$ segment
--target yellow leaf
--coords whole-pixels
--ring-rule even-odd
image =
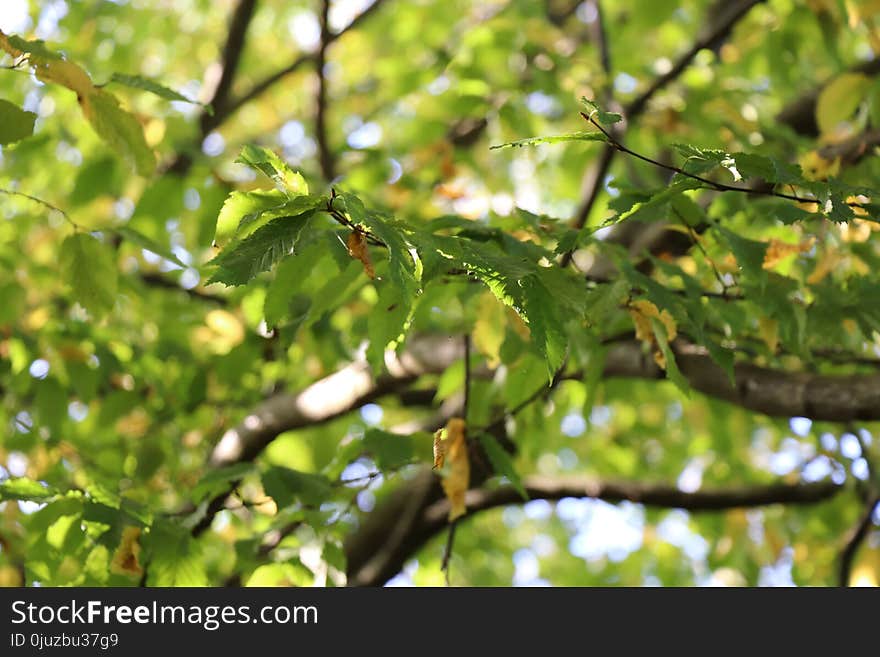
[[[866,75],[859,73],[843,73],[824,87],[818,97],[816,108],[816,121],[822,135],[834,132],[840,123],[848,121],[861,103],[870,87],[871,81]]]
[[[661,368],[666,369],[666,361],[665,356],[660,348],[654,333],[652,318],[658,320],[665,328],[667,340],[671,342],[677,335],[677,326],[671,314],[666,310],[660,311],[655,304],[647,300],[636,300],[629,303],[629,312],[634,323],[637,339],[649,344],[653,347],[654,359]]]
[[[855,29],[864,21],[868,21],[876,17],[880,16],[880,0],[846,0],[845,3],[849,21],[849,26]]]
[[[52,82],[62,85],[75,92],[80,100],[96,90],[87,72],[77,64],[64,60],[45,60],[35,64],[34,68],[36,77],[44,82]]]
[[[505,338],[506,316],[504,306],[490,293],[484,293],[481,298],[478,308],[478,313],[473,332],[473,342],[478,351],[488,358],[489,368],[496,368],[500,363],[500,350]]]
[[[803,241],[798,244],[790,244],[774,238],[769,242],[762,265],[764,269],[771,269],[784,259],[789,256],[809,251],[814,242],[813,238]]]
[[[433,469],[442,468],[444,464],[447,444],[444,439],[445,437],[445,429],[441,428],[434,433],[433,444]]]
[[[842,254],[835,248],[831,247],[826,249],[817,263],[812,273],[807,277],[806,282],[811,285],[818,283],[822,280],[840,263],[843,258]]]
[[[245,329],[241,321],[233,314],[223,309],[215,309],[207,313],[205,317],[205,325],[196,327],[191,331],[191,340],[198,348],[205,348],[213,353],[220,355],[227,354],[245,339]]]
[[[142,575],[143,571],[138,559],[141,549],[141,547],[138,541],[142,530],[138,527],[128,526],[123,531],[121,541],[114,553],[110,566],[111,573],[138,577]]]
[[[446,426],[445,452],[444,465],[448,467],[442,482],[442,486],[450,505],[450,509],[448,518],[450,522],[465,514],[466,510],[465,495],[469,486],[470,468],[467,443],[465,435],[465,421],[460,418],[451,418]]]
[[[832,160],[828,160],[822,157],[818,151],[814,150],[806,153],[797,160],[804,173],[804,177],[810,180],[823,180],[835,176],[839,173],[841,166],[841,158],[839,157]],[[812,212],[816,211],[817,207],[814,203],[808,207],[804,207],[805,204],[800,204],[803,209]]]
[[[764,341],[771,353],[775,353],[778,346],[778,321],[765,316],[758,318],[759,334]]]
[[[871,232],[880,229],[880,225],[872,221],[868,221],[860,219],[854,219],[853,221],[839,226],[841,237],[845,242],[866,242],[871,236]],[[853,212],[857,215],[864,211],[860,208],[856,208]]]
[[[872,548],[868,546],[863,546],[859,552],[850,576],[849,585],[855,587],[877,587],[880,583],[880,550]]]
[[[375,272],[366,243],[365,234],[360,230],[355,229],[351,232],[347,240],[347,247],[350,255],[362,262],[365,272],[369,278],[375,279]]]
[[[0,569],[0,588],[15,587],[19,587],[23,585],[21,574],[18,569],[12,566],[2,566]]]

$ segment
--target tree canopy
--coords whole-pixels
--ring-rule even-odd
[[[876,585],[880,576],[880,204],[880,4],[871,0],[584,0],[269,1],[6,0],[0,17],[0,585],[148,586],[239,585]]]

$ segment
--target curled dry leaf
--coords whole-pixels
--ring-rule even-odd
[[[465,431],[465,421],[460,418],[451,418],[445,428],[445,439],[435,436],[435,468],[437,463],[437,444],[438,440],[444,444],[440,449],[440,467],[448,466],[442,481],[443,489],[450,504],[449,518],[450,522],[465,514],[466,510],[465,495],[469,486],[470,468]]]
[[[369,278],[375,279],[375,272],[367,246],[364,232],[360,230],[354,229],[350,234],[347,240],[347,247],[350,255],[362,262],[365,272]]]

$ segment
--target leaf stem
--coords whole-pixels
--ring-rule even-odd
[[[59,213],[75,230],[79,230],[80,228],[70,217],[65,211],[54,205],[44,200],[22,192],[0,188],[0,194],[4,194],[12,196],[18,196],[39,204],[52,211]]]

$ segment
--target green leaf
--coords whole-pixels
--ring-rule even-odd
[[[831,206],[830,211],[825,212],[826,216],[831,220],[837,223],[846,223],[852,221],[855,217],[853,210],[848,204],[845,197],[838,193],[830,193]]]
[[[735,162],[737,169],[744,178],[759,178],[771,183],[788,185],[802,183],[804,180],[799,166],[768,157],[749,153],[735,153],[731,157]]]
[[[60,252],[60,269],[63,277],[71,287],[77,300],[92,314],[100,315],[112,309],[117,292],[118,282],[118,271],[111,252],[108,247],[90,235],[82,233],[76,233],[66,238],[62,244]]]
[[[637,219],[647,221],[658,221],[666,219],[669,214],[666,210],[669,203],[677,203],[686,191],[697,189],[703,186],[701,182],[685,176],[676,175],[668,186],[655,189],[649,192],[623,195],[609,206],[618,210],[619,214],[603,223],[602,227],[630,219]]]
[[[622,116],[617,113],[603,111],[596,103],[582,96],[581,101],[589,110],[588,115],[604,125],[609,125],[622,121]]]
[[[207,499],[223,493],[228,493],[231,485],[252,472],[255,468],[254,463],[239,463],[213,470],[205,474],[192,489],[191,496],[194,503],[198,504]]]
[[[36,392],[34,404],[38,419],[41,425],[46,427],[51,431],[50,435],[54,437],[61,437],[62,423],[67,419],[68,411],[68,399],[66,391],[56,379],[49,377],[41,381],[35,382]]]
[[[387,348],[395,348],[402,343],[405,330],[411,315],[412,306],[402,297],[400,289],[394,285],[386,284],[378,285],[379,297],[374,308],[368,317],[368,330],[369,344],[366,354],[367,360],[375,372],[381,372],[384,366],[384,355]]]
[[[273,219],[284,217],[293,217],[311,211],[315,211],[324,207],[329,199],[323,195],[303,195],[290,198],[277,207],[251,213],[241,218],[235,234],[236,238],[243,239]]]
[[[84,205],[103,195],[119,196],[124,183],[123,173],[118,165],[118,160],[109,155],[85,163],[77,173],[73,189],[67,200],[70,205],[74,207]]]
[[[15,500],[23,500],[41,502],[55,497],[59,492],[51,487],[29,478],[25,477],[13,477],[0,482],[0,501]]]
[[[345,572],[346,568],[347,560],[345,552],[342,546],[332,541],[328,541],[324,543],[321,557],[327,564],[341,572]]]
[[[45,41],[37,39],[33,40],[26,40],[16,35],[4,35],[10,45],[17,50],[45,59],[61,60],[62,56],[57,52],[48,48]]]
[[[364,443],[380,470],[387,471],[396,469],[413,461],[415,457],[414,437],[394,434],[375,428],[369,428],[364,435]],[[428,438],[428,434],[424,434],[425,440],[423,445],[427,448],[431,444]]]
[[[718,230],[727,242],[733,253],[742,271],[755,280],[764,280],[767,276],[763,269],[763,263],[767,248],[767,244],[742,237],[736,233],[720,226]]]
[[[296,559],[283,563],[262,564],[252,572],[246,582],[245,587],[277,587],[281,586],[288,587],[311,586],[315,579],[313,573]]]
[[[662,322],[652,316],[650,319],[657,344],[665,357],[666,365],[666,375],[679,389],[685,396],[689,397],[691,389],[688,382],[681,373],[677,365],[674,354],[670,346],[667,338],[666,329]]]
[[[291,469],[280,466],[271,466],[262,474],[262,481],[265,492],[275,500],[279,508],[284,508],[298,501],[311,505],[318,505],[326,500],[332,492],[331,482],[323,476]]]
[[[4,146],[18,141],[32,135],[34,131],[34,124],[37,117],[36,113],[23,110],[14,104],[6,100],[0,99],[0,145]]]
[[[261,272],[270,270],[278,261],[294,252],[295,245],[313,212],[308,212],[294,217],[283,217],[275,219],[241,241],[231,244],[208,264],[217,266],[217,270],[207,283],[219,282],[229,286],[244,285]]]
[[[551,380],[561,365],[566,355],[567,342],[565,334],[562,329],[563,320],[558,311],[558,307],[554,302],[554,293],[546,288],[537,276],[530,276],[519,282],[523,293],[524,313],[528,322],[533,341],[538,350],[546,360],[549,381]]]
[[[240,224],[250,217],[257,217],[266,211],[280,207],[288,198],[285,193],[276,189],[271,190],[257,190],[248,192],[234,191],[227,196],[218,216],[214,241],[221,246],[235,234]]]
[[[147,553],[147,586],[170,587],[199,587],[209,585],[201,548],[185,528],[166,520],[157,520],[142,541]]]
[[[121,226],[113,230],[124,239],[165,259],[185,269],[187,265],[174,255],[170,248],[161,245],[154,240],[134,229],[127,226]]]
[[[236,162],[245,164],[269,177],[279,189],[291,196],[306,195],[310,192],[308,186],[301,174],[292,170],[277,154],[266,148],[253,145],[244,145]]]
[[[155,170],[155,158],[145,139],[142,127],[134,116],[121,108],[116,98],[110,94],[99,89],[95,89],[81,100],[84,114],[98,135],[107,143],[109,147],[123,157],[141,176],[149,176]]]
[[[283,260],[276,269],[275,276],[267,291],[264,303],[263,312],[266,323],[269,328],[273,328],[280,324],[284,319],[290,316],[292,311],[297,309],[301,312],[307,312],[312,303],[310,297],[301,293],[304,283],[314,271],[317,265],[325,255],[321,248],[322,244],[318,242],[313,242],[303,248],[296,254]],[[302,299],[308,302],[304,309]]]
[[[190,99],[183,95],[163,85],[152,79],[142,76],[113,73],[111,77],[110,81],[151,93],[166,100],[183,102],[203,106],[208,114],[213,115],[213,110],[210,105],[201,103]]]
[[[723,347],[713,340],[707,340],[705,343],[711,358],[715,363],[719,365],[726,375],[730,384],[733,386],[735,385],[735,372],[734,368],[735,358],[735,353],[731,350]]]
[[[529,501],[529,496],[521,479],[514,466],[512,459],[508,453],[491,434],[483,433],[477,437],[480,443],[484,449],[491,463],[493,470],[499,475],[506,477],[514,488],[521,496],[525,501]]]
[[[618,310],[623,300],[630,290],[630,285],[624,277],[619,277],[611,283],[598,285],[595,289],[588,291],[585,312],[592,325],[602,326],[606,325],[611,315]]]
[[[577,141],[584,142],[603,142],[608,140],[601,132],[593,131],[578,131],[578,132],[542,137],[532,137],[490,146],[490,150],[499,149],[509,147],[522,147],[546,144],[553,144]]]
[[[871,79],[861,73],[848,72],[841,74],[823,88],[819,94],[815,108],[816,121],[821,134],[825,135],[833,132],[839,124],[850,119],[865,98],[871,86]]]

